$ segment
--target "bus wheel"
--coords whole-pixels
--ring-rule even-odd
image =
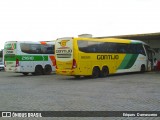
[[[21,74],[25,75],[28,75],[30,73],[25,72]]]
[[[141,70],[140,71],[141,73],[145,72],[145,65],[141,65]]]
[[[44,69],[44,74],[47,75],[51,74],[52,70],[52,69],[50,65],[46,65]]]
[[[43,74],[43,70],[42,66],[39,65],[35,67],[35,75],[42,75]]]
[[[103,66],[101,73],[101,77],[107,77],[107,76],[109,73],[108,67],[107,66]]]
[[[100,75],[100,71],[99,67],[94,67],[92,73],[92,77],[94,78],[98,78]]]

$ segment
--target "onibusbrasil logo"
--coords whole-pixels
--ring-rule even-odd
[[[41,113],[39,112],[10,112],[6,111],[8,112],[2,112],[2,116],[0,117],[22,117],[20,118],[27,117],[42,117]]]

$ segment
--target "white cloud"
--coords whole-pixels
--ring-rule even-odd
[[[28,40],[32,41],[45,40],[52,40],[61,37],[67,37],[76,36],[79,34],[86,33],[93,34],[93,36],[107,36],[111,35],[134,34],[142,33],[159,32],[160,27],[159,20],[160,22],[159,13],[160,9],[158,0],[97,0],[29,0],[25,1],[19,0],[6,0],[4,1],[0,1],[0,40],[2,41],[0,45],[0,49],[3,48],[4,41],[21,40]]]

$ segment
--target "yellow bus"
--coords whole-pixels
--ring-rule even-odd
[[[149,46],[145,43],[141,41],[136,40],[132,40],[113,38],[83,38],[77,37],[79,38],[61,38],[56,40],[55,46],[56,68],[56,72],[57,74],[74,76],[76,77],[85,76],[91,76],[95,78],[100,77],[105,77],[110,74],[120,73],[133,72],[143,72],[151,70],[152,64],[152,52]]]

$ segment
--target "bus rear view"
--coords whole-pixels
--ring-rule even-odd
[[[15,71],[18,72],[19,71],[19,67],[18,66],[19,62],[16,58],[17,51],[16,47],[17,49],[17,42],[15,41],[9,41],[11,42],[6,42],[5,45],[4,49],[5,59],[5,71],[11,72]]]
[[[61,39],[57,39],[55,45],[56,62],[56,73],[66,75],[72,75],[73,69],[75,66],[74,60],[73,57],[73,39],[71,38],[63,38]]]

